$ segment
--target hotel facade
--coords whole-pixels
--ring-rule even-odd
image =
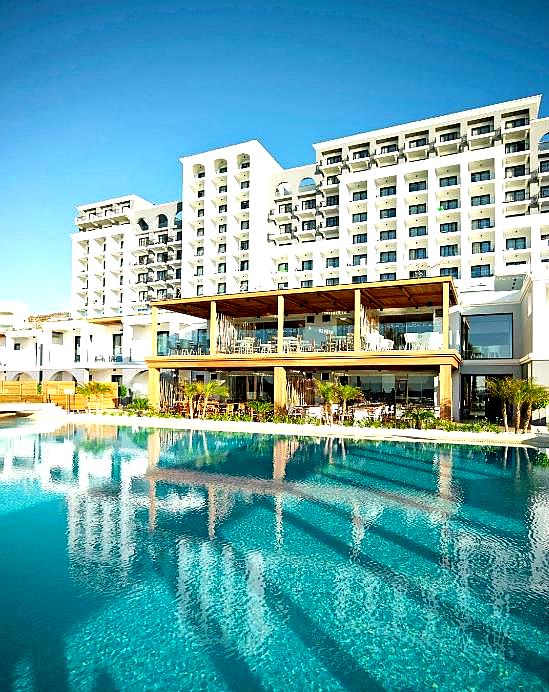
[[[114,360],[103,365],[101,378],[120,377],[113,365],[125,368],[125,384],[149,371],[149,397],[158,401],[160,377],[228,378],[234,398],[274,398],[281,409],[291,401],[305,379],[333,377],[359,385],[370,398],[434,405],[457,418],[497,415],[485,392],[486,376],[527,376],[549,385],[549,349],[545,342],[545,322],[549,316],[549,118],[539,118],[539,95],[314,144],[313,162],[285,170],[257,140],[183,157],[182,201],[157,205],[134,195],[79,206],[73,243],[71,316],[88,342],[102,343]],[[8,379],[19,374],[5,367]]]

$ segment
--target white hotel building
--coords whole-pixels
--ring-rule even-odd
[[[454,377],[454,415],[481,413],[485,375],[530,376],[549,385],[549,348],[546,344],[544,324],[549,315],[549,118],[539,118],[539,95],[314,144],[315,162],[285,170],[259,142],[251,141],[181,158],[183,173],[182,201],[156,205],[134,195],[79,206],[73,242],[71,313],[87,342],[94,365],[104,363],[103,378],[121,374],[126,385],[142,370],[150,339],[149,301],[154,300],[427,277],[453,276],[461,303],[452,310],[453,342],[461,343],[463,363]],[[160,314],[159,349],[165,353],[180,338],[199,342],[207,337],[204,323],[180,314]],[[68,361],[64,369],[70,373],[75,363]],[[7,378],[19,375],[7,367]],[[102,343],[100,351],[89,343]]]

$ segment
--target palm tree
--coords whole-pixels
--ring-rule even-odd
[[[180,385],[182,397],[184,401],[188,402],[189,408],[189,416],[191,419],[194,418],[195,405],[195,399],[198,394],[198,383],[195,381],[185,381]]]
[[[363,399],[362,390],[358,387],[347,384],[345,385],[338,385],[338,390],[337,392],[338,398],[342,405],[342,412],[344,415],[347,411],[347,405],[349,401],[359,401]]]
[[[522,406],[528,394],[528,386],[529,384],[527,380],[517,379],[513,381],[513,385],[511,391],[511,400],[514,406],[513,415],[513,425],[515,434],[518,434],[520,430],[521,414]]]
[[[96,398],[96,413],[99,407],[97,406],[99,397],[107,394],[111,394],[112,390],[111,386],[109,383],[93,381],[89,381],[89,382],[81,384],[76,387],[76,392],[86,398],[88,406],[88,413],[91,409],[90,404],[92,398]]]
[[[516,386],[516,380],[510,377],[506,377],[504,378],[488,378],[486,381],[486,388],[490,396],[500,400],[502,419],[505,431],[508,432],[509,428],[508,428],[507,405],[512,401],[513,391]]]
[[[330,381],[322,381],[314,379],[315,387],[319,395],[323,399],[324,405],[324,417],[329,424],[333,424],[332,404],[338,400],[338,395],[339,385]]]
[[[207,383],[201,382],[196,383],[196,392],[199,400],[202,399],[202,412],[200,417],[205,418],[208,403],[210,398],[214,397],[225,398],[230,394],[224,380],[210,379]]]
[[[530,429],[531,423],[532,411],[538,408],[546,407],[549,403],[549,390],[545,387],[533,381],[525,381],[523,387],[524,396],[520,426],[524,434]]]

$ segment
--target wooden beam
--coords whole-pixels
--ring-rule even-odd
[[[443,301],[443,307],[442,328],[443,342],[442,346],[446,351],[449,347],[449,300],[450,284],[446,282],[442,285]]]
[[[286,369],[277,365],[274,369],[274,412],[278,415],[284,415],[287,411],[287,390]]]
[[[216,301],[211,301],[210,306],[209,328],[210,350],[210,354],[213,355],[217,354],[217,316]]]
[[[284,295],[278,295],[277,300],[277,353],[283,353],[283,340],[284,318]]]
[[[452,416],[452,369],[451,365],[440,365],[439,386],[439,396],[440,412],[441,418],[448,420],[451,420]]]
[[[160,370],[157,368],[149,367],[148,372],[148,397],[150,406],[155,409],[159,409],[160,405]]]
[[[354,319],[353,342],[353,351],[361,351],[361,292],[359,288],[354,290],[354,314],[353,319]]]
[[[383,304],[373,297],[370,291],[366,291],[365,289],[360,289],[365,299],[365,302],[370,306],[377,309],[384,308]]]

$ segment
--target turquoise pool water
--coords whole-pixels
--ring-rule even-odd
[[[51,433],[33,434],[27,425],[0,430],[0,690],[103,691],[252,690],[549,690],[549,470],[532,465],[532,453],[523,449],[296,438],[238,434],[135,430],[111,427],[66,427]]]

